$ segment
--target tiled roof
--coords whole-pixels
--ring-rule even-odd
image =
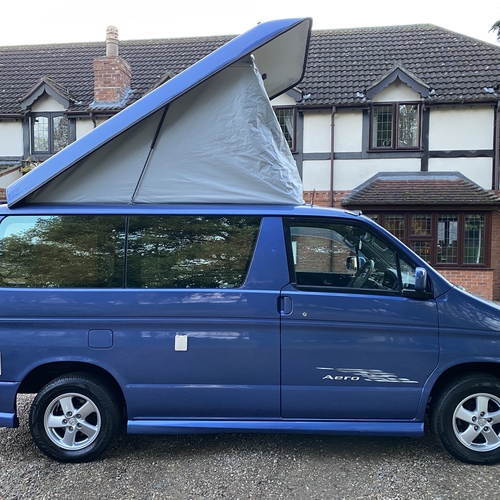
[[[362,184],[342,201],[342,206],[353,208],[372,206],[394,207],[398,206],[461,205],[489,205],[496,209],[500,203],[500,198],[482,188],[458,172],[409,172],[403,173],[381,172]]]
[[[307,71],[301,86],[307,92],[311,92],[310,104],[338,104],[361,103],[366,89],[397,64],[410,72],[434,90],[429,100],[442,102],[451,101],[498,99],[491,90],[500,80],[500,47],[484,42],[429,24],[415,25],[333,30],[324,30],[313,32]]]
[[[0,114],[21,113],[20,102],[38,83],[42,77],[48,77],[60,87],[68,90],[75,101],[72,110],[86,110],[93,101],[93,87],[94,83],[93,66],[93,58],[105,55],[105,42],[23,46],[0,47]],[[163,77],[167,71],[177,74],[233,38],[232,36],[152,40],[126,41],[120,42],[120,55],[129,62],[132,68],[132,78],[131,85],[133,92],[129,104],[141,97],[153,87],[156,81]]]
[[[433,89],[429,100],[438,102],[489,101],[498,99],[494,86],[500,82],[500,47],[431,25],[418,25],[313,31],[306,74],[300,87],[305,95],[311,94],[304,104],[313,105],[338,105],[363,104],[365,91],[396,66],[402,68]],[[87,110],[93,99],[93,58],[105,55],[105,43],[87,43],[6,47],[0,47],[0,114],[21,113],[20,101],[44,76],[49,78],[68,93],[74,101],[72,110]],[[132,102],[146,93],[167,73],[176,74],[230,40],[233,36],[216,36],[212,37],[127,41],[120,42],[120,55],[130,63],[132,70]]]

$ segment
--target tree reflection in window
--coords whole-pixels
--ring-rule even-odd
[[[6,218],[0,225],[0,284],[5,287],[96,288],[123,287],[123,268],[125,233],[125,217],[115,216],[54,216],[40,217],[18,216]]]
[[[235,216],[219,217],[197,216],[131,216],[129,224],[127,259],[127,287],[146,288],[229,288],[240,287],[246,278],[261,221],[260,217],[245,217]]]

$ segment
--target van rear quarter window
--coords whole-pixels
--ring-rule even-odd
[[[129,223],[127,258],[127,287],[132,288],[233,288],[242,286],[247,274],[253,253],[261,221],[261,217],[245,217],[233,216],[221,217],[199,216],[131,216]]]
[[[123,288],[125,274],[127,288],[233,288],[242,286],[248,272],[261,222],[261,217],[226,216],[116,216],[67,215],[63,216],[13,216],[5,218],[0,225],[0,286],[35,288]]]
[[[80,216],[17,216],[5,218],[0,225],[0,286],[7,287],[50,288],[110,288],[123,286],[123,265],[125,245],[125,216],[102,216],[82,215]]]

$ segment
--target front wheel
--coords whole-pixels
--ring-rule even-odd
[[[108,447],[114,439],[120,424],[121,414],[119,406],[111,390],[104,384],[96,378],[82,374],[77,374],[58,377],[45,386],[39,393],[32,404],[29,418],[31,435],[34,441],[41,451],[51,458],[64,462],[87,462],[97,459]]]
[[[475,374],[463,378],[448,386],[441,392],[431,409],[431,423],[433,431],[440,439],[445,448],[454,456],[463,462],[475,464],[494,464],[500,462],[500,379],[487,374]]]

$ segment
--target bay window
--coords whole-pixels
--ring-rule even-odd
[[[425,261],[436,267],[485,267],[490,265],[487,247],[486,235],[490,231],[491,221],[488,213],[472,213],[456,211],[452,212],[379,213],[368,215],[403,242]]]

